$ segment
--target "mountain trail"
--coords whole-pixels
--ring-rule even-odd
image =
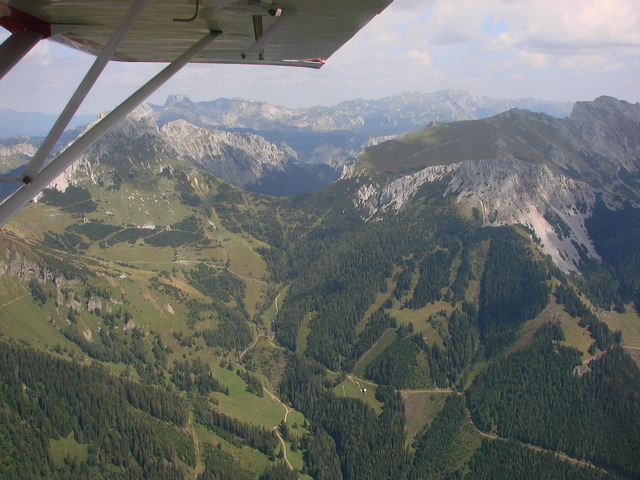
[[[29,296],[30,294],[28,293],[26,293],[12,300],[1,305],[0,304],[0,309],[1,309],[18,301],[25,297]]]
[[[277,425],[272,428],[272,430],[278,438],[280,442],[283,454],[283,457],[288,466],[291,471],[295,471],[288,458],[287,455],[286,443],[278,431],[279,425]],[[276,395],[271,392],[264,386],[263,389],[272,399],[276,404],[280,404],[284,407],[285,411],[284,417],[282,422],[286,424],[289,413],[294,410],[281,401]]]
[[[198,263],[217,269],[226,269],[229,273],[245,280],[266,284],[268,283],[263,280],[261,280],[244,276],[232,270],[228,267],[209,263],[198,260],[180,260],[168,262],[152,261],[147,261],[140,260],[136,261],[130,261],[127,263],[136,264],[178,264],[185,265],[189,264]]]
[[[277,349],[281,349],[284,348],[277,345],[273,342],[275,337],[275,333],[271,329],[269,325],[267,332],[258,334],[251,344],[241,352],[238,359],[238,363],[242,359],[247,352],[255,347],[260,338],[266,338],[271,346]],[[278,312],[278,308],[277,301],[281,293],[278,294],[274,301],[276,313],[276,316]]]

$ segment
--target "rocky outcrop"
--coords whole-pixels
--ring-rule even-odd
[[[154,171],[161,170],[166,158],[173,158],[187,161],[237,186],[246,187],[276,172],[282,173],[287,171],[287,165],[294,161],[295,153],[286,145],[278,146],[257,135],[246,133],[233,133],[210,128],[202,128],[183,120],[177,120],[167,123],[160,130],[150,114],[150,107],[145,104],[122,121],[86,152],[49,186],[64,191],[68,185],[87,177],[93,182],[108,186],[119,182],[141,167]],[[96,165],[104,165],[109,168],[97,169]]]
[[[35,155],[37,148],[32,143],[26,142],[19,142],[6,145],[0,143],[0,173],[6,173],[28,162],[29,159]]]
[[[571,114],[571,122],[575,124],[590,147],[602,160],[601,168],[607,168],[616,173],[622,168],[632,172],[637,172],[640,161],[640,103],[633,104],[610,97],[602,96],[591,102],[580,102],[576,103]]]
[[[468,161],[446,166],[428,167],[414,174],[400,177],[381,189],[376,185],[365,183],[357,191],[353,201],[366,220],[379,219],[386,214],[398,212],[425,183],[443,180],[448,181],[445,195],[455,196],[457,201],[480,207],[483,226],[493,226],[522,224],[534,231],[541,244],[543,251],[551,256],[557,266],[566,272],[578,272],[581,255],[600,259],[590,239],[584,223],[591,213],[597,193],[588,185],[556,173],[547,166],[528,163],[513,159],[497,159],[499,160]]]
[[[284,172],[286,164],[291,160],[287,154],[275,145],[256,135],[245,133],[232,133],[214,129],[199,128],[183,120],[177,120],[165,124],[160,131],[160,135],[177,158],[186,159],[205,170],[241,187],[257,182],[269,172],[276,170]]]
[[[47,280],[55,280],[55,274],[49,269],[41,265],[29,258],[16,251],[13,254],[7,265],[3,264],[0,268],[0,271],[6,272],[8,275],[18,277],[21,282],[25,283],[33,279],[40,283],[42,283]]]
[[[523,224],[533,230],[540,241],[543,249],[562,270],[578,272],[582,254],[599,259],[585,226],[585,219],[591,215],[596,196],[594,189],[586,184],[557,173],[545,165],[538,165],[510,159],[460,163],[448,186],[447,193],[455,195],[459,201],[467,199],[481,206],[484,226]]]

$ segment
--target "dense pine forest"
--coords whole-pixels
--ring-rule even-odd
[[[202,172],[184,173],[167,167],[147,186],[132,172],[105,192],[90,184],[46,193],[40,203],[30,206],[12,229],[2,233],[0,317],[0,475],[4,478],[317,479],[636,478],[640,475],[640,371],[624,348],[626,332],[637,333],[634,237],[638,210],[630,204],[614,213],[599,205],[589,227],[603,262],[586,263],[584,276],[564,274],[541,251],[538,239],[522,226],[484,228],[470,206],[445,195],[446,181],[426,183],[401,211],[367,222],[349,196],[361,185],[356,177],[307,195],[278,199],[244,192]],[[122,196],[131,189],[163,193],[163,228],[140,227],[134,212],[124,221],[113,218]],[[41,222],[51,208],[61,214],[59,225]]]

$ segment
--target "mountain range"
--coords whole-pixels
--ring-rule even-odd
[[[501,100],[479,96],[463,91],[446,90],[429,94],[406,92],[374,101],[356,100],[342,103],[332,107],[316,107],[305,109],[289,109],[266,102],[256,102],[240,99],[221,99],[210,102],[192,102],[184,95],[170,96],[164,106],[145,105],[127,119],[128,127],[121,124],[95,148],[103,152],[118,151],[122,146],[104,145],[109,141],[120,142],[119,132],[129,138],[149,138],[155,135],[154,148],[171,156],[179,155],[234,184],[253,191],[278,195],[301,193],[325,186],[338,178],[344,165],[354,163],[365,147],[423,127],[432,121],[450,121],[488,117],[515,106],[565,116],[570,110],[569,103],[537,101],[533,99]],[[17,138],[4,139],[0,159],[0,167],[4,174],[24,163],[39,139]],[[15,121],[16,112],[0,111],[0,137],[16,131],[2,128],[3,124],[18,128],[21,123]],[[201,144],[217,145],[211,150],[194,147],[194,141],[183,140],[199,138]],[[69,132],[62,140],[61,149],[73,132]],[[142,119],[147,116],[152,123]],[[177,144],[180,152],[174,151]]]
[[[285,126],[280,107],[235,100],[199,104],[174,96],[165,107],[144,106],[115,128],[0,231],[0,431],[3,475],[59,478],[408,479],[435,478],[541,478],[622,479],[640,476],[640,370],[631,357],[640,353],[640,206],[640,106],[607,97],[576,104],[561,117],[517,108],[450,122],[431,117],[409,97],[385,129],[375,106],[348,102],[353,116],[294,114]],[[4,158],[25,159],[32,152],[29,141],[6,141]],[[317,166],[334,172],[319,189]],[[269,187],[280,197],[251,191]]]

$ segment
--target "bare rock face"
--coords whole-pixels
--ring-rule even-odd
[[[33,156],[36,152],[36,147],[30,143],[26,142],[21,142],[6,146],[0,143],[0,157],[4,158],[15,155],[21,155],[27,157]]]
[[[255,182],[262,178],[267,170],[285,170],[285,165],[291,158],[275,145],[256,135],[245,133],[232,133],[210,128],[200,128],[181,119],[165,124],[159,132],[162,138],[178,158],[187,159],[196,165],[238,186],[242,187]]]
[[[449,180],[445,195],[455,195],[458,201],[480,206],[483,223],[486,227],[519,224],[524,225],[534,231],[545,252],[550,255],[558,267],[567,272],[572,271],[577,272],[582,253],[586,252],[589,257],[599,259],[585,227],[585,220],[590,215],[596,199],[596,193],[590,186],[557,173],[545,165],[532,164],[513,159],[500,159],[496,160],[467,161],[447,166],[428,167],[414,174],[399,178],[382,189],[366,183],[357,191],[354,202],[366,220],[376,219],[389,212],[398,212],[423,184],[440,180]]]
[[[28,162],[29,159],[35,155],[37,148],[32,144],[28,142],[20,142],[9,145],[4,145],[0,143],[0,173],[4,173],[16,168]]]
[[[95,183],[110,185],[116,182],[115,177],[125,178],[136,167],[142,166],[155,172],[163,163],[163,157],[185,160],[235,185],[243,187],[256,182],[272,172],[284,172],[288,164],[295,159],[295,152],[285,146],[280,147],[255,134],[227,132],[215,129],[199,127],[185,120],[177,120],[166,123],[160,130],[157,126],[148,106],[142,106],[122,121],[93,146],[51,184],[51,188],[63,190],[79,178],[89,178]],[[97,170],[94,166],[103,164],[111,168]]]
[[[589,257],[599,259],[585,227],[585,220],[591,214],[596,198],[595,191],[588,185],[555,172],[547,166],[527,163],[510,159],[475,162],[463,162],[454,174],[447,192],[456,195],[459,201],[470,198],[481,205],[484,226],[522,224],[533,230],[540,241],[543,249],[562,270],[577,272],[583,248]],[[584,247],[579,251],[576,245]]]

